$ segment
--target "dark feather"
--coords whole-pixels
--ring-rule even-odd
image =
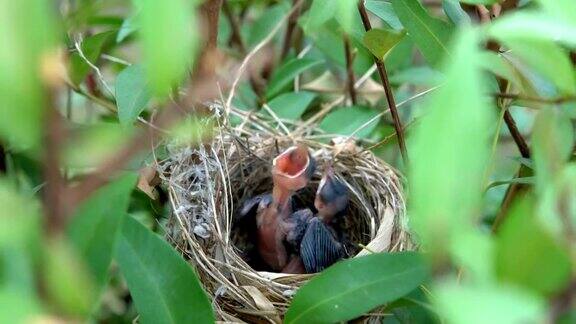
[[[264,195],[259,195],[246,200],[243,204],[242,208],[237,213],[235,218],[237,221],[248,218],[255,218],[258,208],[264,208],[268,206],[272,201],[272,196],[269,194],[262,194]]]
[[[302,209],[293,213],[288,221],[292,228],[287,234],[286,241],[291,252],[298,254],[300,249],[300,243],[301,243],[305,233],[308,226],[308,222],[312,219],[313,215],[312,211],[309,209]]]
[[[300,254],[307,273],[315,273],[323,270],[339,260],[343,257],[343,246],[335,238],[334,234],[319,218],[315,217],[309,222],[300,247]]]

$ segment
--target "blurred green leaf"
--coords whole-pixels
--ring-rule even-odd
[[[0,323],[33,323],[38,320],[38,316],[40,315],[40,306],[38,300],[30,298],[30,296],[7,289],[0,288],[0,306]]]
[[[376,118],[379,113],[378,111],[364,106],[351,106],[347,107],[341,107],[337,108],[327,115],[322,121],[319,126],[324,131],[329,134],[345,135],[349,136],[355,133],[354,136],[358,138],[363,138],[369,136],[372,131],[376,128],[381,117]]]
[[[502,56],[490,51],[485,51],[479,54],[479,61],[482,67],[483,68],[502,78],[506,79],[519,89],[523,89],[523,83],[521,78],[517,70]]]
[[[574,130],[571,122],[559,109],[549,108],[539,113],[534,124],[533,137],[533,151],[536,176],[536,187],[537,193],[542,193],[548,184],[553,184],[555,179],[561,171],[572,152],[574,140]]]
[[[560,18],[572,23],[576,22],[576,2],[571,0],[536,0],[545,10],[556,17]]]
[[[247,39],[248,44],[251,48],[262,41],[287,13],[290,9],[287,2],[281,2],[277,4],[269,7],[264,10],[259,17],[246,31],[243,39]]]
[[[123,20],[122,24],[116,36],[116,43],[120,43],[128,37],[138,29],[136,25],[136,20],[135,16],[131,16]]]
[[[427,61],[434,66],[438,66],[445,57],[450,57],[450,53],[448,49],[448,42],[452,33],[452,27],[447,23],[437,18],[431,17],[423,6],[416,0],[390,0],[398,17],[408,32],[408,34],[414,41]]]
[[[2,42],[0,49],[0,107],[2,107],[2,115],[0,119],[0,137],[8,144],[14,145],[20,148],[36,146],[39,142],[43,128],[41,124],[43,117],[43,92],[40,73],[42,64],[55,58],[56,30],[52,6],[47,0],[22,0],[20,1],[0,1],[0,38]]]
[[[83,318],[88,316],[92,312],[98,297],[90,272],[79,256],[66,240],[60,238],[52,240],[48,243],[45,250],[44,263],[42,267],[44,283],[45,294],[56,309],[61,313],[77,318]]]
[[[428,277],[428,270],[426,264],[416,252],[401,252],[399,253],[382,253],[346,260],[338,263],[321,273],[304,286],[299,289],[286,314],[285,323],[331,323],[350,320],[376,307],[400,298],[419,286]]]
[[[307,13],[306,19],[303,27],[307,32],[312,31],[320,27],[326,22],[332,18],[333,18],[336,12],[337,6],[334,6],[331,0],[314,0],[310,8]]]
[[[92,125],[82,125],[76,129],[74,136],[69,139],[70,143],[65,147],[64,154],[64,161],[66,165],[72,168],[84,168],[97,166],[117,151],[118,147],[120,147],[130,139],[133,129],[126,127],[122,127],[116,123],[104,123],[100,122]]]
[[[512,37],[506,38],[502,37],[501,42],[506,46],[512,50],[512,54],[518,57],[524,62],[550,80],[557,86],[562,93],[569,94],[576,94],[576,78],[574,74],[573,68],[567,53],[552,41],[527,38],[516,38]]]
[[[533,204],[529,199],[525,199],[513,207],[498,233],[496,258],[497,264],[497,274],[500,280],[527,288],[544,295],[550,295],[558,291],[570,281],[571,265],[568,253],[560,246],[554,240],[542,227],[535,217]]]
[[[92,196],[79,207],[67,228],[68,235],[79,256],[83,257],[86,264],[91,271],[94,281],[99,288],[94,292],[98,293],[105,282],[110,263],[123,220],[128,208],[129,199],[136,182],[136,174],[127,174],[95,192]]]
[[[118,76],[115,85],[116,98],[118,109],[118,116],[121,123],[126,125],[134,122],[145,108],[151,97],[151,94],[148,88],[148,83],[146,77],[145,71],[143,67],[135,64],[124,69]]]
[[[93,35],[84,39],[81,44],[80,47],[85,57],[90,63],[95,65],[101,54],[101,52],[106,43],[111,39],[115,32],[109,31]],[[70,80],[75,85],[79,85],[86,77],[92,69],[80,55],[76,50],[70,55]]]
[[[144,59],[144,65],[152,91],[159,96],[164,96],[168,94],[173,86],[180,82],[187,73],[196,51],[197,41],[197,29],[193,6],[188,0],[169,0],[165,1],[147,0],[134,0],[140,7],[138,21],[141,28],[139,33]]]
[[[394,29],[399,30],[403,29],[402,24],[396,15],[393,8],[391,3],[383,1],[375,0],[366,0],[365,5],[366,9],[383,20],[388,26]]]
[[[32,252],[39,239],[40,233],[40,204],[35,199],[23,196],[17,192],[15,188],[4,179],[0,179],[0,206],[3,206],[0,212],[0,248],[5,247],[10,247],[15,248],[23,252]]]
[[[437,86],[441,84],[445,79],[445,77],[442,73],[427,66],[417,66],[404,69],[394,73],[390,78],[390,83],[401,85],[405,84],[409,84],[421,86]]]
[[[576,22],[567,22],[544,14],[528,11],[521,11],[504,16],[491,24],[487,31],[487,36],[497,40],[505,40],[509,38],[518,38],[540,40],[550,40],[561,43],[576,50]]]
[[[544,301],[536,297],[514,288],[505,286],[487,285],[481,286],[452,282],[448,282],[441,285],[435,289],[437,308],[442,317],[449,323],[483,324],[488,323],[500,324],[519,323],[544,323],[546,317]]]
[[[354,29],[355,21],[359,20],[357,5],[357,0],[338,0],[340,1],[330,3],[330,5],[337,7],[335,18],[339,23],[344,32],[348,34],[352,34],[356,31]]]
[[[576,242],[576,238],[573,233],[576,233],[576,165],[572,163],[564,168],[557,176],[555,181],[550,181],[544,189],[538,202],[537,216],[541,223],[552,235],[558,243],[567,243],[572,245]]]
[[[272,75],[266,91],[266,97],[271,98],[279,94],[284,88],[288,86],[293,79],[299,74],[323,62],[318,60],[304,58],[300,59],[296,58],[286,62],[277,69]]]
[[[519,184],[531,184],[531,185],[535,183],[535,177],[521,177],[519,178],[514,178],[509,180],[495,181],[491,182],[487,187],[486,190],[490,189],[491,188],[503,185],[514,184],[514,183]]]
[[[291,120],[296,120],[301,117],[301,116],[316,96],[313,92],[301,91],[297,92],[285,93],[280,95],[271,100],[268,104],[271,109],[279,118]]]
[[[374,28],[365,33],[363,40],[364,45],[371,51],[373,55],[382,60],[386,57],[389,52],[402,40],[406,33],[405,31],[398,31],[383,29],[378,29]]]
[[[466,281],[473,282],[479,284],[488,284],[495,281],[494,261],[495,257],[495,244],[493,239],[490,234],[475,229],[467,231],[463,231],[455,234],[453,243],[451,247],[451,256],[455,264],[459,266],[461,271],[466,273]]]
[[[214,323],[214,318],[211,305],[199,282],[198,278],[190,264],[186,263],[176,251],[163,240],[129,216],[125,221],[117,251],[116,258],[138,310],[141,323]]]
[[[411,197],[409,210],[414,227],[430,251],[433,258],[440,257],[452,243],[453,235],[463,232],[473,224],[476,217],[482,194],[483,173],[489,158],[489,143],[491,125],[495,124],[494,109],[484,95],[486,86],[483,79],[478,61],[478,36],[473,29],[463,29],[455,43],[454,53],[446,69],[446,83],[431,95],[425,114],[409,139],[408,145],[411,161],[409,172],[409,180]]]
[[[449,19],[456,25],[468,25],[472,22],[470,18],[466,12],[461,6],[459,0],[442,0],[442,6],[444,11]]]

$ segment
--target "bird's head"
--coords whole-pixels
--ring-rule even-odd
[[[333,169],[329,167],[322,179],[319,185],[316,195],[314,204],[320,217],[325,218],[330,218],[346,209],[349,200],[348,193],[348,189],[343,182],[336,178]]]
[[[290,191],[295,191],[305,187],[315,171],[315,162],[308,150],[307,146],[300,144],[289,148],[279,155],[273,160],[273,165],[272,172],[274,185]]]

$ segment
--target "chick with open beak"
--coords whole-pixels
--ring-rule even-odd
[[[288,261],[288,255],[284,244],[289,226],[287,222],[292,212],[291,198],[295,191],[303,188],[307,185],[315,170],[315,162],[305,145],[297,145],[289,148],[274,159],[272,165],[273,190],[271,195],[264,195],[252,198],[247,201],[240,212],[242,217],[252,213],[256,205],[257,249],[263,262],[275,271],[281,271]]]

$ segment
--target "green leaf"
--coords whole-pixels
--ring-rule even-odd
[[[414,41],[427,61],[434,66],[438,66],[445,57],[449,58],[450,54],[448,48],[448,44],[452,31],[452,27],[442,20],[432,17],[428,13],[417,0],[390,0],[398,17],[408,32],[408,34]]]
[[[487,36],[497,40],[503,40],[511,38],[517,38],[541,40],[549,40],[561,43],[576,50],[576,23],[554,18],[549,15],[527,11],[521,11],[506,15],[492,23],[487,30]]]
[[[548,12],[558,18],[563,19],[568,22],[574,23],[576,20],[576,2],[569,0],[536,0],[540,5],[542,7]]]
[[[41,312],[40,302],[35,298],[31,298],[28,295],[13,291],[4,287],[0,288],[0,305],[3,305],[0,309],[0,323],[31,323],[38,320]]]
[[[393,8],[391,3],[383,1],[373,0],[366,0],[365,5],[366,9],[383,20],[388,26],[394,29],[399,30],[403,29],[402,24],[396,15]]]
[[[93,310],[98,297],[90,272],[81,258],[69,244],[67,240],[60,238],[50,241],[45,251],[44,262],[42,265],[42,270],[44,288],[47,299],[51,302],[52,306],[57,308],[60,313],[70,315],[74,317],[83,318],[89,315]]]
[[[170,0],[166,1],[146,0],[134,0],[140,7],[138,21],[141,28],[139,33],[144,59],[144,63],[151,89],[157,96],[164,96],[168,94],[173,86],[181,81],[186,74],[196,51],[197,31],[194,9],[190,2],[185,0]]]
[[[562,170],[567,160],[571,154],[574,140],[574,132],[572,124],[569,118],[563,114],[560,110],[551,108],[540,111],[533,126],[533,150],[536,175],[536,190],[539,194],[543,193],[547,186],[554,181]]]
[[[571,262],[567,251],[557,244],[551,236],[543,228],[534,216],[534,207],[529,199],[525,199],[513,208],[498,233],[496,258],[497,263],[496,273],[501,281],[515,284],[532,290],[538,293],[550,296],[564,287],[570,279],[571,269]]]
[[[115,33],[111,31],[107,31],[85,38],[82,42],[80,47],[84,55],[89,62],[96,65],[97,61],[100,56],[102,49]],[[73,52],[70,58],[70,79],[74,85],[79,85],[86,77],[92,69],[84,59],[80,56],[78,52]]]
[[[128,217],[125,221],[117,251],[116,258],[136,306],[142,323],[214,323],[214,318],[211,305],[192,267],[182,259],[170,245],[132,218]]]
[[[402,40],[406,33],[404,30],[399,32],[392,30],[380,29],[372,29],[365,33],[363,40],[363,44],[372,52],[372,54],[381,60],[383,60],[392,49]]]
[[[566,243],[570,238],[567,233],[576,233],[576,185],[576,165],[572,163],[566,166],[556,177],[555,181],[549,181],[541,194],[538,203],[537,216],[541,223],[556,240],[559,243]]]
[[[304,23],[304,28],[307,32],[312,31],[320,27],[329,20],[334,17],[337,7],[333,5],[332,0],[314,0],[310,8],[307,13],[307,17]]]
[[[436,288],[434,294],[438,311],[447,323],[458,323],[477,324],[492,323],[497,324],[520,323],[540,323],[545,322],[546,314],[546,307],[544,301],[537,297],[520,290],[505,286],[487,285],[472,285],[453,282],[448,282]]]
[[[519,178],[514,178],[509,180],[495,181],[490,183],[486,189],[486,190],[499,186],[511,184],[529,184],[531,185],[535,183],[535,177],[521,177]]]
[[[291,120],[297,120],[304,113],[306,109],[314,99],[317,96],[313,93],[305,91],[299,92],[285,93],[276,97],[268,103],[268,104],[271,109],[279,118]]]
[[[327,115],[318,126],[328,134],[334,134],[350,136],[355,132],[354,136],[358,138],[363,138],[369,136],[371,132],[375,129],[381,117],[376,118],[379,114],[379,112],[364,106],[352,106],[348,107],[341,107],[337,108]]]
[[[378,306],[395,300],[407,294],[421,284],[429,274],[426,264],[416,252],[401,252],[399,253],[389,253],[373,254],[340,262],[324,271],[298,290],[286,314],[285,323],[331,323],[350,320]]]
[[[121,26],[117,33],[116,40],[117,43],[120,43],[128,37],[138,29],[136,25],[136,20],[135,16],[132,16],[127,18],[123,21]]]
[[[519,89],[523,89],[523,82],[518,72],[505,58],[500,55],[493,52],[483,51],[485,52],[480,53],[480,63],[483,68],[491,72],[496,75],[509,81],[515,86]]]
[[[278,23],[287,13],[290,9],[286,2],[282,2],[280,3],[269,7],[264,10],[260,16],[250,27],[245,34],[243,38],[247,40],[248,44],[250,47],[254,46],[263,40]]]
[[[133,123],[137,119],[139,115],[145,108],[151,97],[151,94],[149,90],[144,68],[139,65],[131,65],[123,70],[118,76],[115,85],[116,98],[118,109],[118,117],[121,123],[125,125]]]
[[[7,247],[15,248],[22,252],[31,252],[29,249],[33,246],[35,241],[37,243],[40,236],[40,203],[34,199],[22,195],[11,185],[4,179],[0,179],[0,206],[2,206],[4,212],[0,212],[0,248]]]
[[[445,80],[445,76],[440,72],[436,70],[432,69],[427,66],[415,66],[417,67],[412,67],[401,70],[393,74],[390,78],[390,83],[401,85],[406,84],[410,84],[422,86],[438,86]]]
[[[455,25],[470,25],[472,21],[468,15],[463,9],[460,4],[459,0],[443,0],[442,5],[443,9],[446,14]]]
[[[409,210],[414,228],[421,237],[424,244],[430,250],[432,258],[443,257],[451,245],[455,234],[467,231],[475,221],[483,192],[483,177],[489,156],[491,129],[495,122],[495,109],[485,95],[486,87],[479,65],[478,46],[479,38],[475,30],[463,28],[455,43],[454,55],[445,70],[446,82],[431,95],[425,114],[409,138],[408,145],[411,162],[409,172],[409,180],[411,196]]]
[[[292,80],[299,74],[321,63],[321,60],[310,59],[304,58],[300,59],[296,58],[289,61],[285,63],[276,70],[273,74],[268,85],[266,92],[266,97],[271,98],[275,96],[281,92],[285,87],[289,85]]]
[[[68,235],[78,254],[83,257],[94,278],[94,282],[100,287],[104,285],[106,277],[123,220],[128,208],[129,199],[136,182],[136,174],[127,174],[95,192],[92,196],[79,207],[67,228]]]
[[[572,64],[567,53],[552,41],[539,39],[534,39],[527,37],[515,38],[517,37],[501,37],[500,40],[503,44],[512,50],[512,54],[518,57],[532,68],[540,73],[554,83],[562,93],[569,94],[576,94],[576,78],[573,72]]]
[[[53,7],[48,1],[40,0],[23,0],[19,1],[0,1],[0,38],[2,42],[0,49],[0,105],[2,112],[0,120],[0,136],[5,145],[13,145],[19,148],[38,146],[44,128],[42,124],[44,112],[44,105],[41,75],[41,64],[55,58],[56,31]]]

